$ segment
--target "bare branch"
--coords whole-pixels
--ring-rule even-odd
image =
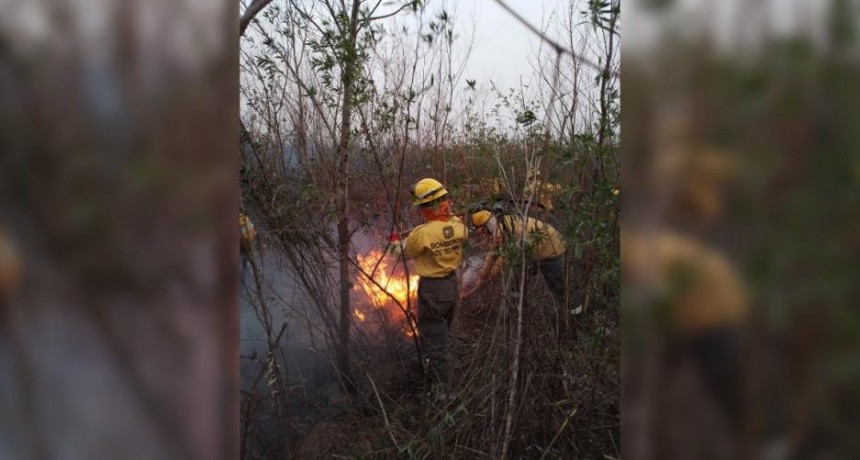
[[[521,23],[527,27],[530,31],[539,36],[540,39],[552,47],[557,52],[567,54],[595,70],[599,72],[604,72],[604,70],[601,66],[563,46],[547,36],[526,20],[522,16],[512,9],[502,0],[493,0]],[[618,73],[614,71],[610,74],[617,77]]]
[[[375,16],[368,18],[368,22],[387,18],[394,16],[398,14],[406,8],[412,5],[410,4],[412,3],[406,3],[401,6],[401,7],[394,11],[390,13],[384,14],[379,16]]]
[[[251,22],[253,18],[273,0],[254,0],[241,16],[239,23],[240,28],[239,35],[243,36],[248,26]]]
[[[382,401],[379,395],[375,382],[370,373],[365,372],[372,386],[375,395],[380,407],[383,416],[384,422],[390,438],[392,442],[397,449],[400,449],[400,446],[395,437],[393,432]]]

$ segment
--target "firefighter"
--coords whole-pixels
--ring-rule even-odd
[[[644,306],[653,315],[667,344],[666,363],[673,367],[689,359],[695,364],[712,398],[736,428],[742,422],[741,379],[740,361],[742,326],[748,316],[749,300],[747,291],[736,269],[726,257],[693,238],[664,229],[647,230],[631,228],[623,230],[621,235],[622,265],[626,284],[639,305]]]
[[[241,212],[239,216],[240,238],[240,244],[242,249],[246,251],[250,251],[253,245],[253,243],[256,237],[256,230],[253,223],[247,215]]]
[[[509,194],[502,180],[498,177],[484,178],[480,182],[480,187],[483,193],[493,199],[502,199],[509,198]]]
[[[241,268],[243,275],[249,258],[252,257],[253,251],[253,246],[256,236],[256,230],[253,223],[247,215],[240,212],[239,218],[240,238],[240,246]]]
[[[419,277],[417,326],[420,346],[423,351],[429,378],[433,385],[435,396],[444,398],[449,385],[448,334],[458,297],[458,283],[455,275],[463,256],[463,244],[467,236],[466,227],[458,217],[452,215],[448,192],[440,182],[431,178],[425,178],[413,185],[410,190],[413,197],[413,206],[419,209],[425,223],[414,228],[403,241],[394,247],[401,249],[406,259],[414,261],[416,273]]]
[[[553,198],[561,191],[561,185],[550,183],[540,179],[540,170],[534,169],[529,173],[527,182],[522,194],[526,200],[530,200],[534,199],[535,204],[540,208],[548,213],[554,211]]]
[[[487,281],[497,276],[505,264],[505,257],[499,251],[508,241],[517,241],[521,238],[525,238],[526,255],[529,259],[531,268],[539,270],[555,299],[562,305],[566,305],[566,285],[563,260],[565,245],[561,236],[553,226],[534,218],[527,218],[525,231],[523,235],[523,219],[519,216],[507,214],[494,215],[490,210],[480,210],[471,214],[472,223],[479,233],[490,238],[490,246],[495,249],[487,255],[475,282],[465,288],[462,294],[462,298],[468,297]],[[571,312],[578,315],[582,310],[580,299],[571,298],[572,304],[578,306]]]

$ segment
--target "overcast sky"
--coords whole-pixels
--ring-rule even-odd
[[[660,33],[671,29],[682,29],[689,33],[709,32],[713,34],[717,43],[723,50],[732,52],[743,51],[766,35],[790,35],[798,33],[809,33],[817,40],[823,40],[824,22],[831,0],[719,0],[676,0],[674,7],[658,13],[644,9],[641,1],[628,1],[623,3],[623,16],[629,18],[622,27],[623,53],[635,54],[653,46]]]
[[[493,0],[476,0],[469,2],[461,2],[458,25],[464,36],[471,27],[474,18],[475,47],[466,68],[466,77],[477,80],[482,83],[492,79],[502,88],[517,86],[520,78],[530,78],[533,71],[527,58],[533,57],[540,43],[539,38],[528,30]],[[507,0],[507,4],[535,26],[540,27],[544,19],[544,5],[555,6],[567,3],[562,1],[534,0]]]
[[[521,78],[527,82],[534,73],[532,66],[537,56],[537,51],[542,41],[493,0],[472,0],[467,2],[457,2],[457,27],[464,38],[469,35],[474,24],[475,46],[466,68],[466,77],[484,83],[492,79],[501,89],[517,86]],[[506,4],[539,29],[544,30],[548,21],[558,21],[550,16],[555,12],[563,10],[568,6],[569,0],[505,0]],[[546,30],[547,35],[554,39],[558,38],[552,30]],[[582,0],[578,2],[583,9],[587,2]],[[427,5],[433,5],[435,0],[430,0]]]

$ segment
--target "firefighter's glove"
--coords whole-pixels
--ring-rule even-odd
[[[393,231],[389,237],[388,245],[386,251],[386,252],[393,257],[398,258],[401,256],[403,251],[402,242],[398,233]]]
[[[392,257],[399,258],[402,254],[403,251],[401,243],[397,243],[389,244],[388,247],[387,251]]]

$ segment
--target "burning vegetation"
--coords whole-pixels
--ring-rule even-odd
[[[415,336],[415,329],[414,318],[411,323],[407,319],[407,313],[413,306],[417,297],[418,275],[409,275],[407,280],[407,270],[405,266],[394,261],[381,250],[375,249],[363,254],[357,254],[356,259],[360,272],[358,276],[358,282],[352,289],[359,294],[357,306],[353,311],[355,318],[362,323],[366,323],[369,318],[378,318],[381,324],[393,324],[401,330],[405,336],[410,337]]]

